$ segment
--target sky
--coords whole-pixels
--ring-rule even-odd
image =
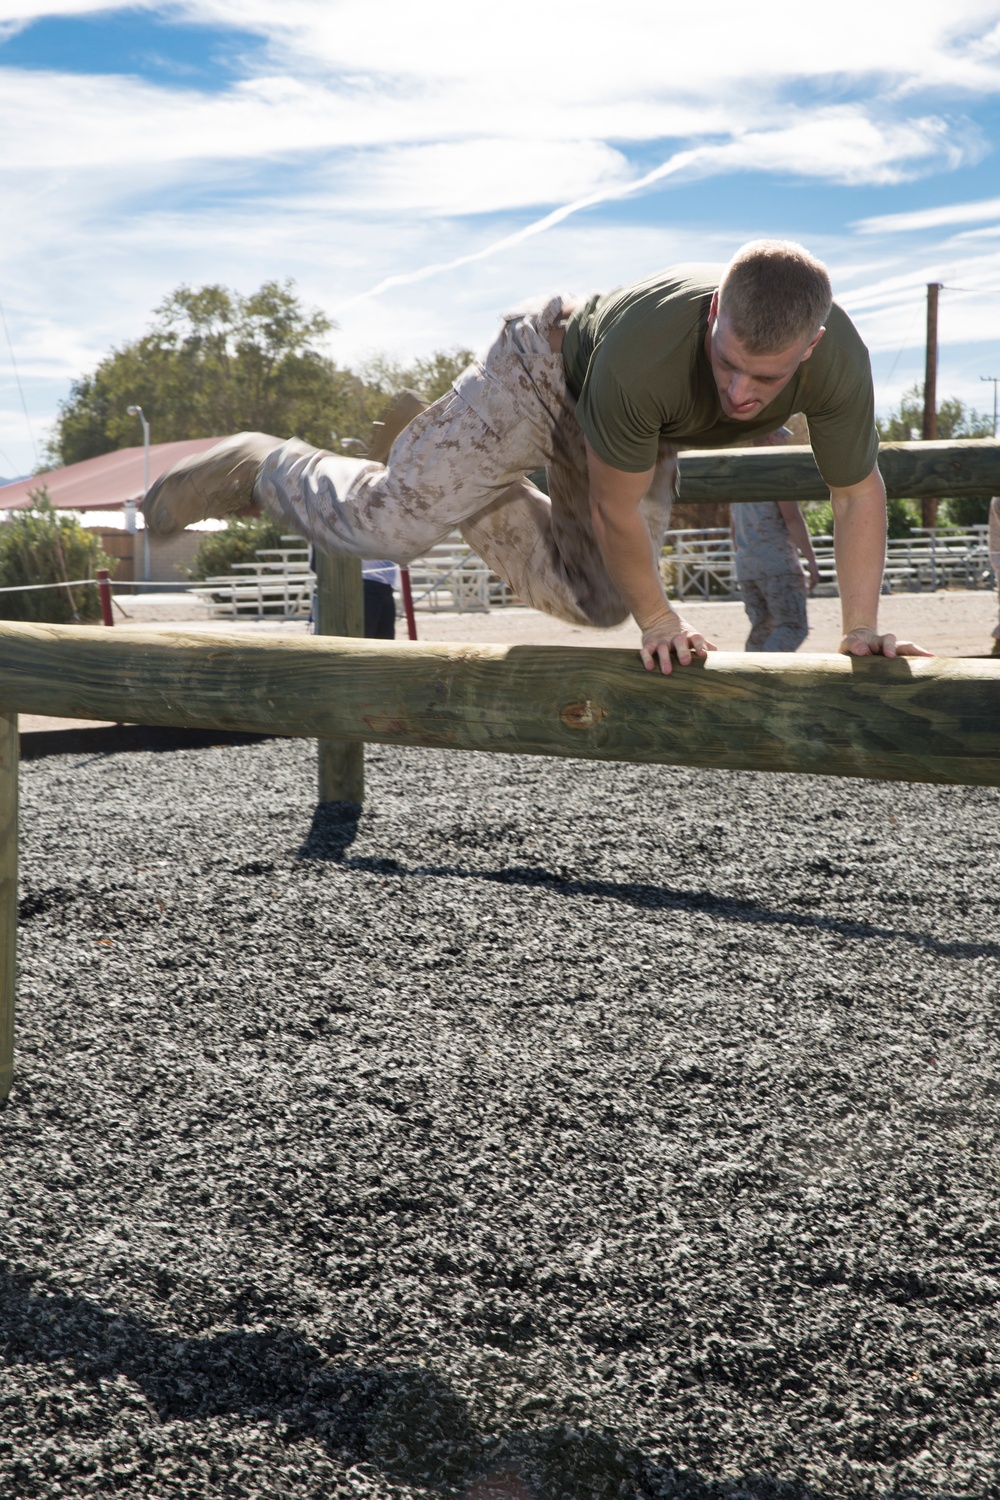
[[[1000,0],[845,0],[816,10],[779,0],[762,7],[726,0],[678,9],[659,0],[617,0],[613,6],[508,0],[486,9],[442,0],[427,8],[394,0],[210,0],[100,7],[85,0],[0,0],[0,477],[36,468],[60,403],[107,352],[147,330],[155,308],[176,286],[218,283],[248,294],[266,280],[292,278],[302,301],[336,319],[326,352],[343,365],[382,351],[402,359],[489,342],[500,314],[532,296],[610,289],[680,261],[724,262],[748,238],[795,238],[829,264],[836,292],[870,348],[879,409],[886,413],[924,373],[926,283],[941,282],[939,399],[953,395],[991,415],[1000,365]]]

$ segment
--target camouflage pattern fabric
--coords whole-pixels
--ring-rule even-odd
[[[746,641],[746,651],[792,652],[798,649],[808,634],[806,599],[807,590],[804,576],[799,568],[797,574],[785,573],[740,580],[744,605],[751,622],[751,629]]]
[[[786,526],[777,502],[741,502],[732,504],[731,517],[734,544],[736,551],[736,570],[738,579],[756,579],[801,571],[797,550]]]
[[[526,604],[576,624],[606,626],[624,621],[628,612],[605,567],[591,525],[585,444],[566,383],[561,353],[552,351],[550,338],[572,312],[572,303],[558,296],[505,317],[500,333],[483,359],[472,364],[444,397],[416,416],[394,441],[386,463],[338,457],[293,439],[269,454],[256,481],[255,496],[277,517],[327,550],[406,563],[424,554],[454,528]],[[663,442],[642,510],[658,557],[677,488],[676,447]],[[549,499],[524,477],[542,466],[548,470]]]

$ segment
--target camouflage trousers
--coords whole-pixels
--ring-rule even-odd
[[[292,439],[277,449],[263,462],[254,495],[271,513],[325,550],[408,563],[458,528],[463,538],[526,604],[576,624],[610,627],[625,619],[628,611],[607,571],[592,527],[585,442],[566,383],[561,353],[552,350],[573,307],[559,296],[505,317],[499,335],[482,360],[470,365],[450,392],[412,420],[396,440],[385,464],[339,457]],[[641,508],[658,558],[677,486],[676,448],[661,442],[654,476]],[[524,476],[542,467],[548,472],[548,498]]]
[[[739,577],[741,593],[751,627],[745,646],[746,651],[793,652],[802,644],[808,633],[807,610],[807,590],[804,576],[800,570],[796,573],[783,573],[752,578]]]

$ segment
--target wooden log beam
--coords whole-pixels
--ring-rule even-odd
[[[12,1081],[16,980],[16,946],[18,907],[18,765],[19,749],[16,713],[0,713],[0,1104],[8,1097]]]
[[[784,500],[812,501],[829,499],[829,491],[820,475],[809,446],[683,451],[680,460],[680,498],[684,503],[773,501]],[[1000,440],[973,440],[895,443],[880,444],[879,463],[889,498],[940,498],[952,496],[976,496],[987,498],[1000,492]]]
[[[646,672],[633,651],[583,648],[420,645],[332,638],[249,639],[245,634],[151,633],[137,630],[5,623],[0,625],[0,711],[251,731],[325,739],[736,769],[788,771],[913,781],[1000,785],[1000,664],[988,660],[896,659],[720,653],[668,677]]]

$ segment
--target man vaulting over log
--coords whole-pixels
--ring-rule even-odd
[[[840,650],[857,655],[931,654],[878,631],[877,616],[885,547],[885,491],[877,465],[873,383],[867,351],[850,319],[834,302],[826,268],[795,243],[757,240],[739,250],[719,280],[706,266],[682,265],[606,295],[575,302],[559,296],[509,315],[484,359],[468,367],[449,393],[408,422],[382,462],[336,456],[299,441],[243,432],[173,467],[152,486],[142,508],[151,533],[165,535],[195,522],[260,506],[324,550],[409,563],[455,529],[526,604],[576,624],[608,628],[632,615],[640,629],[642,662],[669,674],[672,655],[683,665],[716,648],[674,610],[663,591],[658,562],[677,487],[677,448],[744,446],[782,426],[794,411],[806,413],[815,461],[831,492],[844,635]],[[548,470],[549,499],[524,477],[542,466]]]

